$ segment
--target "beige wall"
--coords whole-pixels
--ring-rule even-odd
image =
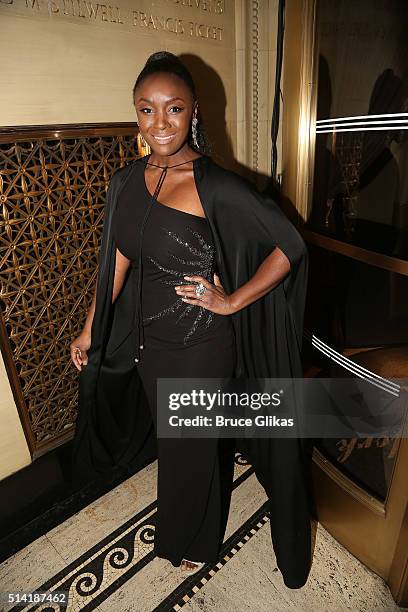
[[[276,27],[278,0],[136,0],[115,0],[115,4],[109,5],[90,0],[0,0],[0,47],[2,60],[2,95],[0,99],[0,126],[135,121],[135,114],[131,97],[131,89],[136,76],[150,53],[163,48],[187,56],[194,71],[200,96],[208,110],[207,122],[213,129],[213,136],[220,161],[227,163],[232,153],[235,158],[257,171],[268,173],[270,166],[270,130],[274,87]],[[224,111],[225,125],[212,125]]]
[[[133,83],[149,54],[160,49],[166,49],[183,56],[194,74],[209,133],[214,143],[214,158],[240,171],[251,170],[267,176],[270,166],[270,131],[274,86],[277,0],[115,0],[115,5],[105,5],[92,0],[0,0],[0,49],[2,60],[2,94],[0,98],[0,126],[14,126],[81,123],[130,122],[137,120],[130,95]],[[30,457],[2,361],[0,367],[1,380],[0,479],[29,463]]]
[[[94,0],[0,0],[0,31],[2,58],[2,94],[0,102],[0,125],[120,122],[135,121],[131,92],[133,83],[149,54],[160,49],[167,49],[178,54],[192,54],[198,56],[204,64],[218,73],[224,86],[227,100],[226,119],[234,142],[236,130],[235,79],[235,8],[232,0],[155,0],[115,0],[115,5],[100,4]]]
[[[10,386],[2,357],[0,353],[0,421],[1,425],[0,432],[0,480],[30,463],[31,459],[29,451],[21,425],[19,417]]]

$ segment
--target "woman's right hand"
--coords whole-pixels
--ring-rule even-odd
[[[70,344],[71,358],[77,369],[80,371],[82,370],[82,365],[87,365],[88,361],[87,351],[91,345],[91,334],[83,332]]]

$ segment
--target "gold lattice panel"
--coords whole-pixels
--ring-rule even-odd
[[[8,142],[4,131],[0,136],[0,262],[2,321],[2,350],[25,432],[33,455],[40,454],[72,437],[76,413],[78,386],[78,372],[70,360],[69,343],[80,333],[92,296],[96,277],[106,191],[113,172],[137,156],[134,128],[122,126],[87,129],[83,128],[64,130],[35,137],[33,130],[29,138],[22,140],[23,134],[17,134]]]

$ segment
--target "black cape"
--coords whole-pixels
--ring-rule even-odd
[[[277,246],[285,253],[291,263],[291,271],[283,281],[265,296],[232,316],[236,340],[237,369],[236,376],[253,378],[302,377],[301,351],[303,319],[307,283],[308,263],[306,247],[300,235],[272,199],[260,193],[248,182],[234,172],[224,169],[207,155],[194,160],[193,164],[196,187],[213,235],[220,279],[228,294],[249,280],[267,255]],[[79,374],[79,405],[74,444],[74,473],[78,482],[93,479],[115,466],[124,466],[133,472],[156,457],[156,449],[152,420],[134,360],[139,354],[139,324],[134,314],[137,307],[138,268],[131,266],[122,290],[115,303],[111,302],[114,276],[116,247],[112,234],[112,220],[119,193],[132,172],[140,172],[141,164],[148,158],[142,158],[117,171],[111,179],[104,210],[104,221],[99,260],[96,305],[92,328],[92,345],[88,352],[88,363]],[[278,566],[288,587],[299,588],[306,582],[311,562],[311,512],[310,465],[311,453],[304,440],[293,438],[278,438],[241,441],[243,451],[252,465],[269,498],[271,535]]]

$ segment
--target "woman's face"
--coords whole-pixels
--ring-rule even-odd
[[[140,132],[153,151],[159,155],[166,156],[176,153],[187,143],[194,105],[193,95],[186,83],[176,75],[168,73],[159,73],[146,77],[136,88],[134,100]]]

